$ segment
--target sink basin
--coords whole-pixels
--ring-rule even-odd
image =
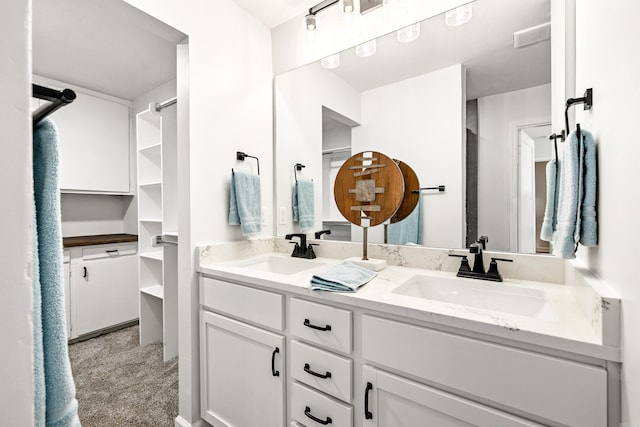
[[[259,271],[287,275],[294,274],[323,265],[323,263],[317,261],[297,258],[270,256],[263,256],[265,257],[255,258],[246,263],[240,264],[240,267]]]
[[[414,275],[392,292],[394,293],[407,296],[432,300],[474,308],[550,320],[555,318],[552,308],[546,294],[543,290],[518,287],[492,282],[471,279],[453,278],[447,278],[424,275]]]

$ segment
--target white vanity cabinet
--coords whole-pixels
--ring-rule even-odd
[[[261,285],[259,280],[235,283],[202,276],[201,281],[201,367],[202,417],[217,426],[251,427],[258,425],[369,427],[479,426],[488,427],[616,427],[615,386],[619,365],[595,358],[493,337],[459,328],[447,327],[402,316],[400,312],[382,311],[358,305],[357,298],[332,301],[337,294],[310,291],[305,287]],[[256,412],[265,414],[258,420],[252,417]],[[271,369],[279,370],[279,376],[273,377]],[[268,401],[271,408],[261,407]]]
[[[543,427],[542,424],[535,423],[425,385],[383,371],[369,366],[363,366],[364,390],[364,415],[363,427],[416,427],[420,426],[459,427],[479,426],[484,427]]]
[[[201,282],[200,340],[201,395],[201,417],[214,426],[237,427],[249,426],[280,427],[285,425],[285,335],[266,330],[265,328],[282,329],[284,300],[282,295],[203,277]]]

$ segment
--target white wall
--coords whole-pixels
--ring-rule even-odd
[[[353,22],[349,25],[344,22],[339,6],[331,7],[317,14],[317,29],[313,33],[306,30],[304,22],[305,10],[301,10],[300,16],[292,19],[273,29],[272,33],[273,43],[273,64],[274,74],[277,75],[372,39],[406,26],[434,16],[469,2],[471,0],[402,0],[396,2],[397,6],[386,6],[374,10],[362,15],[354,13]]]
[[[526,89],[485,97],[478,99],[478,235],[486,235],[490,238],[488,246],[491,250],[502,251],[517,251],[514,239],[514,218],[511,213],[517,210],[516,193],[513,187],[517,185],[517,172],[510,167],[514,164],[517,140],[516,126],[527,124],[551,122],[551,85],[547,84]]]
[[[640,326],[640,276],[637,259],[637,246],[640,241],[640,226],[638,222],[640,170],[638,163],[640,148],[636,137],[640,112],[636,100],[640,98],[640,85],[637,80],[640,66],[640,27],[637,22],[640,11],[640,3],[633,1],[620,2],[612,9],[611,4],[597,0],[579,0],[576,5],[576,84],[574,96],[581,96],[586,88],[593,88],[593,107],[589,112],[576,105],[576,118],[584,129],[590,130],[596,138],[598,158],[598,208],[599,246],[595,248],[579,248],[578,255],[606,283],[618,290],[622,298],[622,345],[623,351],[622,384],[622,426],[640,426],[640,341],[638,337]]]
[[[292,166],[298,162],[306,165],[300,176],[314,181],[315,231],[322,228],[323,201],[322,116],[322,105],[356,122],[360,122],[360,93],[329,71],[324,69],[318,64],[311,64],[279,76],[275,80],[275,111],[276,121],[275,138],[277,197],[277,209],[285,208],[286,216],[286,224],[277,224],[277,235],[300,232],[298,225],[292,222],[292,191],[295,180]]]
[[[2,190],[3,203],[1,233],[5,242],[0,249],[0,257],[3,266],[0,278],[0,333],[3,349],[0,353],[0,408],[2,424],[16,426],[34,426],[34,409],[32,307],[32,235],[33,199],[30,98],[31,92],[31,63],[29,53],[31,47],[30,24],[31,5],[29,1],[19,0],[7,0],[2,3],[0,18],[0,92],[4,95],[0,107],[0,129],[3,141],[0,145],[0,186]]]
[[[362,96],[362,125],[352,129],[352,154],[364,151],[378,151],[393,158],[405,161],[417,174],[421,187],[446,185],[446,192],[424,192],[421,197],[423,224],[423,244],[432,247],[451,247],[458,248],[464,246],[465,213],[464,204],[465,187],[464,182],[465,95],[464,91],[465,69],[459,64],[430,73],[364,92]],[[370,229],[370,241],[382,242],[383,226]],[[356,238],[359,230],[351,229]]]
[[[62,237],[104,234],[113,234],[126,232],[124,225],[124,216],[132,204],[135,211],[135,203],[132,203],[133,197],[127,196],[77,194],[61,194]],[[132,230],[133,234],[137,234],[135,230]]]
[[[272,87],[271,36],[268,29],[231,0],[193,0],[188,5],[176,0],[124,0],[132,5],[188,35],[189,86],[188,105],[178,105],[178,116],[188,109],[189,116],[189,147],[179,146],[179,188],[189,194],[179,194],[180,204],[179,288],[180,378],[180,417],[185,424],[199,420],[199,384],[197,308],[198,284],[195,269],[195,247],[203,243],[243,240],[239,227],[228,226],[229,187],[231,168],[249,167],[251,159],[244,165],[236,161],[236,151],[242,151],[260,158],[262,200],[267,216],[261,236],[273,235],[272,221],[273,203]],[[189,159],[181,159],[180,155],[187,155]]]

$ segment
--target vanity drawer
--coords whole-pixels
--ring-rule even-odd
[[[201,305],[208,309],[251,322],[255,324],[281,331],[284,329],[284,318],[283,314],[284,296],[276,293],[256,289],[241,285],[225,282],[220,280],[203,277],[201,281]]]
[[[352,315],[351,311],[336,308],[303,300],[292,298],[290,306],[290,314],[291,330],[294,335],[304,340],[332,349],[345,353],[350,354],[352,350]]]
[[[136,254],[137,250],[137,243],[125,243],[121,244],[98,245],[85,247],[82,248],[82,259],[85,260],[99,259],[111,257],[123,256]]]
[[[353,420],[352,407],[304,386],[294,381],[291,386],[291,398],[290,405],[292,418],[307,427],[319,427],[325,425],[344,427],[353,427]]]
[[[599,427],[607,425],[607,375],[604,369],[517,349],[366,315],[363,318],[363,358],[371,362],[401,371],[421,378],[433,384],[439,384],[566,425],[580,427]]]
[[[297,380],[344,401],[350,402],[352,397],[352,364],[351,360],[316,348],[302,343],[296,340],[292,340],[291,345],[291,374],[292,378]]]

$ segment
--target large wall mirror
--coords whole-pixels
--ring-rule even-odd
[[[296,179],[314,180],[315,230],[332,229],[332,235],[322,237],[358,241],[362,236],[360,228],[349,224],[339,213],[333,200],[333,180],[344,160],[360,151],[378,151],[408,164],[417,174],[421,187],[445,186],[445,191],[425,190],[420,193],[421,229],[420,244],[431,247],[462,248],[484,235],[489,237],[488,250],[546,254],[548,247],[538,238],[545,202],[545,165],[554,153],[550,139],[551,92],[550,0],[522,0],[514,3],[497,0],[475,0],[471,20],[460,26],[447,26],[443,14],[419,23],[420,36],[411,42],[401,41],[397,31],[375,40],[375,55],[361,56],[365,47],[355,47],[339,53],[339,66],[327,69],[320,63],[313,63],[277,76],[274,84],[275,98],[276,226],[278,235],[300,231],[299,225],[291,220],[292,192]],[[369,241],[383,243],[383,225],[369,230]],[[301,171],[294,170],[297,163],[306,165]]]

